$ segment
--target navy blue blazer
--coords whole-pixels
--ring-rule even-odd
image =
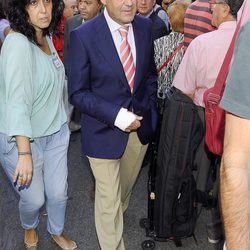
[[[103,13],[71,32],[70,39],[70,44],[68,56],[68,82],[69,100],[73,105],[81,110],[82,114],[81,122],[82,128],[82,148],[84,153],[88,156],[97,158],[116,159],[121,157],[127,144],[129,134],[118,129],[114,124],[117,115],[122,106],[143,117],[140,128],[137,130],[138,136],[142,144],[148,144],[152,138],[153,132],[156,128],[157,120],[156,95],[157,83],[157,75],[153,56],[152,29],[152,22],[148,19],[142,17],[136,16],[132,22],[136,49],[136,68],[134,88],[133,94],[131,92],[127,80],[107,23]]]

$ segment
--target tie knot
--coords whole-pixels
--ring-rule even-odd
[[[122,26],[119,30],[119,32],[122,38],[127,38],[128,31],[129,27],[128,25],[124,25],[126,26]]]

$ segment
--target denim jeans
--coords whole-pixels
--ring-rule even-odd
[[[59,235],[63,232],[67,199],[67,187],[68,189],[67,178],[68,173],[67,164],[67,155],[69,140],[69,132],[68,125],[64,124],[59,131],[51,135],[34,139],[31,143],[31,147],[33,163],[33,175],[31,183],[28,187],[24,187],[19,190],[13,184],[13,187],[20,197],[19,204],[19,209],[21,224],[24,229],[28,229],[37,228],[39,221],[39,209],[42,207],[46,199],[46,207],[48,216],[47,229],[50,234]],[[14,174],[18,158],[17,146],[15,141],[9,141],[9,137],[1,132],[0,135],[0,162],[11,183]]]

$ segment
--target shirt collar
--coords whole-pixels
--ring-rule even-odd
[[[154,11],[154,9],[153,9],[145,16],[143,17],[149,18],[150,16]],[[144,16],[142,15],[141,15],[138,11],[137,15]]]
[[[222,22],[219,26],[218,28],[219,30],[224,29],[230,29],[237,26],[235,25],[237,24],[236,21],[225,21],[227,22]]]
[[[148,19],[150,16],[154,11],[154,9],[152,9],[146,16]]]

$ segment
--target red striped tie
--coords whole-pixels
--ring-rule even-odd
[[[133,59],[133,57],[130,46],[128,42],[127,37],[129,26],[125,25],[127,26],[120,27],[119,32],[122,38],[122,41],[120,47],[120,52],[121,60],[124,70],[127,80],[131,90],[131,92],[133,91],[134,81],[135,71],[135,67]]]

